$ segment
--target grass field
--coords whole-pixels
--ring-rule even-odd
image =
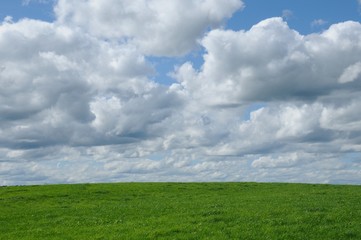
[[[261,183],[121,183],[117,184],[90,184],[0,187],[0,239],[151,239],[295,239],[361,239],[361,186],[322,185]]]

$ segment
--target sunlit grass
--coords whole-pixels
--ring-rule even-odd
[[[260,183],[121,183],[117,184],[94,184],[0,187],[0,239],[197,239],[361,239],[361,186]]]

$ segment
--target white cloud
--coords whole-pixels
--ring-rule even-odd
[[[347,83],[352,82],[358,79],[361,75],[361,62],[358,62],[346,68],[342,74],[339,78],[338,81],[341,83]]]
[[[352,133],[361,132],[361,120],[359,117],[361,112],[359,108],[360,100],[359,98],[353,98],[351,102],[347,104],[336,107],[330,107],[322,109],[322,114],[320,120],[321,126],[326,129],[330,129],[342,132]]]
[[[0,73],[3,86],[0,90],[2,104],[0,108],[2,125],[6,127],[2,133],[4,144],[11,147],[30,148],[46,145],[61,144],[80,145],[99,144],[98,141],[122,141],[130,134],[141,134],[140,138],[148,136],[146,128],[150,128],[149,124],[159,121],[170,113],[171,104],[178,104],[175,95],[168,94],[157,85],[147,79],[147,75],[152,74],[153,70],[151,66],[139,52],[125,44],[118,45],[93,38],[82,31],[54,24],[31,20],[22,20],[16,23],[4,23],[1,27],[0,49],[1,53],[0,62],[3,69]],[[108,131],[100,131],[95,127],[102,117],[100,112],[91,107],[100,99],[111,99],[116,98],[123,102],[125,112],[110,112],[107,117],[119,117],[123,125],[106,126],[113,129],[113,135],[109,136]],[[126,128],[133,123],[139,125]],[[120,127],[127,130],[115,130]],[[143,106],[150,111],[143,111]],[[10,43],[14,48],[8,48]],[[168,104],[162,103],[163,99]]]
[[[87,1],[81,0],[76,2],[67,0],[59,0],[55,8],[55,10],[59,23],[82,27],[92,34],[98,37],[114,39],[125,38],[139,47],[141,51],[149,55],[164,56],[176,56],[186,54],[196,46],[197,41],[209,27],[219,26],[226,18],[230,18],[234,12],[244,6],[240,0],[232,0],[224,2],[213,0],[175,0],[171,1],[163,0],[150,0],[152,1],[139,0],[127,2],[112,0],[99,1],[93,0]]]
[[[11,16],[6,16],[3,21],[3,25],[5,23],[12,23],[13,21],[13,17]]]
[[[263,156],[252,162],[252,167],[259,168],[290,168],[295,166],[300,162],[302,162],[301,156],[297,153],[292,153],[285,156],[282,155],[275,158],[273,158],[270,156]]]
[[[312,21],[311,24],[312,27],[316,27],[324,25],[328,22],[327,21],[322,19],[316,19]]]
[[[186,87],[201,101],[209,105],[228,105],[241,104],[248,101],[263,101],[293,99],[312,99],[339,88],[338,79],[347,67],[357,64],[361,51],[360,41],[361,31],[361,23],[353,22],[346,22],[333,25],[323,33],[304,36],[289,28],[281,18],[272,18],[263,21],[252,27],[249,31],[213,30],[203,39],[202,44],[208,52],[204,56],[204,65],[199,73],[188,64],[181,67],[177,70],[175,75],[182,85]],[[347,72],[353,71],[354,76],[357,72],[357,66]]]
[[[22,5],[24,6],[28,6],[29,4],[34,2],[43,4],[47,4],[51,2],[53,2],[56,0],[22,0]]]

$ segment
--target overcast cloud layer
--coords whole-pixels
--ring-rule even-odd
[[[126,4],[119,1],[71,0],[59,0],[54,8],[56,20],[52,23],[28,19],[12,22],[11,18],[4,19],[0,27],[0,185],[79,182],[140,181],[264,181],[352,183],[361,184],[361,28],[361,23],[351,21],[334,24],[323,32],[303,35],[290,28],[282,18],[265,19],[248,30],[233,31],[221,27],[233,14],[244,7],[240,0],[223,1],[211,0],[136,0]],[[180,57],[204,47],[203,65],[196,69],[190,61],[175,67],[171,75],[177,82],[169,86],[158,83],[156,70],[149,57]]]

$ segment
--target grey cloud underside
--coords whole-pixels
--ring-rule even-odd
[[[25,19],[14,23],[5,20],[0,27],[0,185],[54,182],[140,181],[283,181],[360,183],[361,163],[360,159],[361,143],[360,93],[361,85],[361,24],[357,22],[336,23],[324,32],[304,36],[292,29],[280,18],[266,19],[246,31],[234,31],[217,28],[204,33],[211,26],[218,26],[243,4],[239,1],[230,1],[219,6],[218,1],[165,1],[169,11],[160,16],[164,10],[158,1],[134,1],[116,18],[117,12],[110,12],[109,17],[103,14],[114,4],[122,4],[117,1],[77,1],[78,8],[70,8],[70,1],[61,0],[56,7],[57,21],[53,23]],[[172,75],[177,82],[168,87],[152,81],[157,75],[147,56],[180,56],[197,47],[198,42],[205,50],[202,68],[195,69],[190,62],[177,67]],[[193,19],[172,15],[176,8],[190,8]],[[146,17],[150,24],[142,29],[135,28]]]

